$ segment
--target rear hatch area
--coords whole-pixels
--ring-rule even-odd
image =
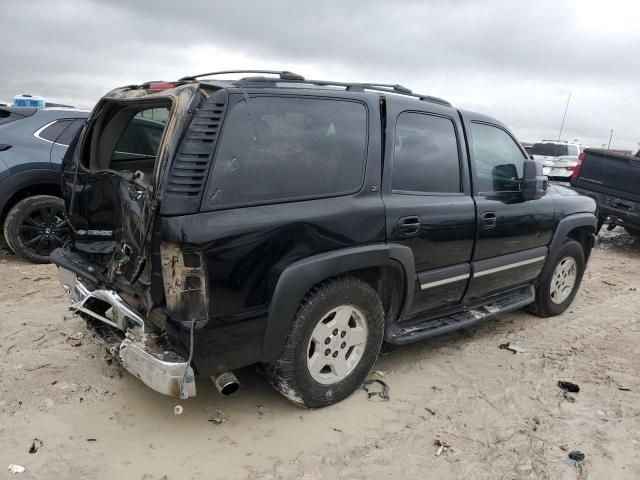
[[[106,342],[109,349],[121,362],[125,368],[155,390],[168,395],[185,397],[195,395],[195,384],[189,358],[189,346],[173,348],[162,327],[164,297],[160,258],[160,246],[153,242],[158,208],[162,195],[162,178],[193,112],[201,100],[202,93],[196,83],[177,86],[164,84],[161,90],[155,91],[148,85],[118,89],[105,96],[96,106],[84,128],[68,150],[64,160],[62,186],[71,238],[65,246],[52,252],[50,259],[59,266],[60,280],[72,300],[71,310],[84,316]],[[152,295],[154,283],[160,295]]]

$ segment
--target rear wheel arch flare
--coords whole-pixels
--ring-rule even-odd
[[[395,293],[385,299],[381,297],[387,315],[387,321],[396,320],[388,315],[402,315],[411,296],[407,292],[413,293],[412,285],[415,281],[412,255],[410,265],[405,265],[408,257],[396,258],[403,255],[394,254],[390,245],[384,244],[376,244],[367,246],[350,248],[320,254],[295,262],[287,267],[279,276],[269,306],[267,323],[263,340],[262,361],[273,361],[281,352],[295,316],[305,296],[315,287],[329,280],[348,275],[365,281],[379,294],[384,288],[384,282],[392,278],[403,278],[405,286],[401,295]],[[409,247],[397,246],[404,249]]]

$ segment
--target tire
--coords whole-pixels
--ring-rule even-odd
[[[545,276],[541,278],[536,290],[536,301],[527,308],[530,312],[542,317],[548,317],[562,314],[572,303],[579,289],[585,268],[585,261],[583,248],[577,241],[567,238],[553,259],[553,266]]]
[[[633,228],[631,227],[627,227],[625,226],[624,228],[629,235],[640,238],[640,229]]]
[[[319,408],[333,404],[347,397],[361,386],[376,361],[383,340],[384,324],[384,313],[381,301],[373,288],[365,282],[352,277],[345,277],[322,283],[310,291],[303,300],[298,310],[281,356],[274,362],[266,366],[265,374],[270,384],[288,399],[299,406],[309,408]]]
[[[50,252],[64,243],[68,238],[69,232],[64,215],[65,210],[64,201],[57,197],[45,195],[39,195],[23,199],[11,208],[6,218],[4,226],[4,236],[8,245],[15,254],[31,262],[38,263],[48,263]]]

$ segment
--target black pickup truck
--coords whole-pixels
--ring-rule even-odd
[[[505,125],[488,116],[455,108],[445,100],[415,93],[402,86],[310,80],[289,72],[263,72],[258,76],[218,81],[213,74],[119,88],[104,96],[63,160],[63,189],[72,241],[50,255],[73,302],[71,307],[99,328],[114,354],[128,370],[158,392],[184,397],[195,395],[194,374],[212,377],[220,393],[231,393],[239,386],[232,370],[259,363],[271,384],[296,404],[314,408],[340,401],[360,386],[374,364],[382,342],[404,344],[472,325],[500,312],[526,307],[543,316],[560,315],[574,300],[593,244],[596,227],[595,201],[564,187],[548,187],[540,163],[530,158]],[[120,156],[116,148],[119,138],[126,137],[136,117],[151,110],[164,112],[164,131],[148,155]]]
[[[640,237],[640,150],[635,156],[610,153],[604,150],[594,149],[587,149],[580,154],[578,164],[575,168],[570,181],[573,189],[593,198],[597,202],[599,227],[607,222],[609,230],[619,225],[625,228],[629,234]]]

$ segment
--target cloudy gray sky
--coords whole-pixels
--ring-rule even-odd
[[[90,106],[105,92],[117,86],[158,79],[171,80],[188,74],[225,69],[269,68],[291,70],[311,78],[403,84],[417,91],[443,97],[463,108],[478,110],[503,120],[525,141],[557,137],[567,96],[571,97],[563,138],[597,146],[608,142],[610,129],[614,130],[612,147],[636,149],[640,140],[640,3],[630,0],[519,0],[455,1],[437,0],[385,2],[379,0],[325,1],[277,0],[249,2],[242,0],[225,1],[187,0],[170,1],[86,0],[37,1],[1,0],[0,61],[0,99],[10,101],[15,94],[30,93]]]

